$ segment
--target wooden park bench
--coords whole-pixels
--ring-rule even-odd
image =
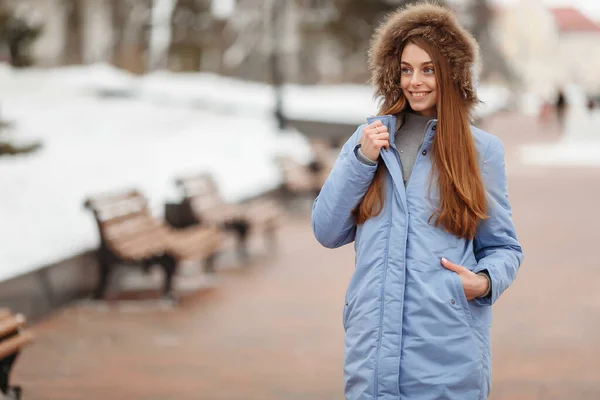
[[[287,194],[300,195],[310,194],[314,197],[318,196],[321,189],[329,175],[335,162],[335,157],[332,153],[332,148],[327,142],[315,140],[311,142],[311,146],[313,154],[313,160],[306,165],[302,164],[289,156],[279,156],[276,160],[279,167],[282,173],[282,187]]]
[[[300,163],[291,157],[287,156],[281,156],[277,158],[277,163],[282,173],[282,188],[285,190],[286,194],[299,195],[309,194],[316,197],[325,181],[322,175],[313,170],[309,167]]]
[[[0,393],[2,393],[2,398],[21,399],[21,388],[18,386],[11,386],[10,381],[10,373],[22,348],[33,341],[34,335],[29,331],[23,329],[26,321],[25,317],[21,314],[12,314],[9,309],[2,308],[0,311]]]
[[[202,227],[191,227],[184,229],[174,229],[152,216],[146,198],[136,190],[128,192],[91,197],[85,203],[85,207],[93,212],[98,228],[100,239],[100,245],[97,251],[97,257],[99,269],[99,281],[93,297],[99,299],[104,297],[111,271],[116,264],[123,263],[142,266],[146,271],[153,265],[160,265],[164,271],[164,296],[173,301],[172,282],[178,266],[183,260],[204,261],[207,269],[212,269],[215,257],[221,247],[222,239],[219,230]]]
[[[226,202],[220,194],[217,186],[211,175],[206,173],[177,179],[175,184],[181,189],[183,196],[182,205],[192,217],[195,223],[218,228],[227,231],[232,231],[236,233],[238,240],[238,254],[244,258],[248,257],[247,241],[249,234],[255,232],[262,232],[268,241],[272,249],[275,243],[276,230],[282,213],[280,208],[276,202],[269,200],[256,200],[245,204]]]

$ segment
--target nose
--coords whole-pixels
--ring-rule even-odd
[[[411,82],[410,82],[412,86],[419,86],[422,84],[422,80],[421,75],[418,71],[415,71],[412,76]]]

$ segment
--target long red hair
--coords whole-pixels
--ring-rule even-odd
[[[437,48],[421,38],[413,37],[408,41],[424,49],[432,59],[438,91],[437,110],[438,122],[430,153],[432,158],[433,169],[430,178],[430,187],[435,182],[439,188],[440,202],[428,221],[459,237],[471,239],[475,236],[478,221],[487,218],[485,193],[479,168],[477,154],[469,123],[469,110],[465,101],[461,98],[458,86],[452,79],[450,65]],[[353,214],[356,223],[360,224],[380,213],[384,206],[386,168],[383,162],[379,162],[375,176],[367,192]],[[401,93],[398,100],[384,99],[379,111],[379,115],[400,114],[407,112],[410,106]],[[400,56],[394,62],[401,63]]]

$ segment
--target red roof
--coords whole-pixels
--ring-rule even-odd
[[[551,8],[550,10],[554,17],[559,30],[561,33],[570,32],[595,32],[600,33],[600,25],[590,19],[578,10],[570,7],[564,8]]]

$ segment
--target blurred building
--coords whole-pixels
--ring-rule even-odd
[[[512,6],[496,9],[494,32],[508,61],[515,70],[520,79],[522,93],[530,96],[533,102],[553,99],[558,89],[570,85],[578,85],[583,91],[600,93],[600,25],[575,8],[549,8],[540,0],[521,0]]]

